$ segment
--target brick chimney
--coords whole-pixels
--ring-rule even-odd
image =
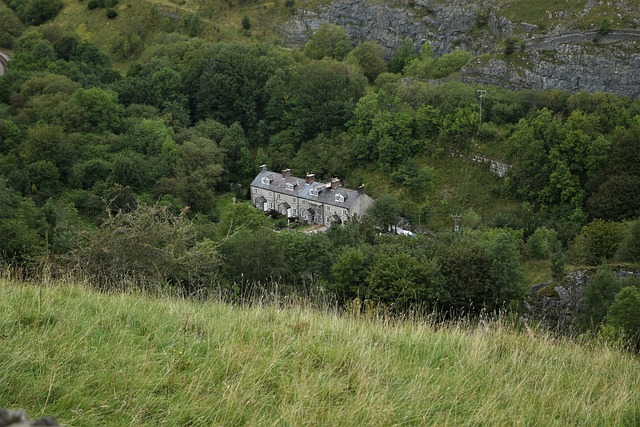
[[[267,165],[265,164],[261,165],[260,168],[261,172],[264,172],[268,170]]]
[[[311,173],[307,173],[306,177],[305,178],[305,182],[308,184],[314,182],[315,176],[315,174]]]
[[[366,185],[362,184],[358,187],[358,194],[365,194],[365,186]]]
[[[339,187],[341,186],[341,182],[339,178],[333,178],[331,181],[331,189],[334,190]]]
[[[282,176],[283,178],[287,178],[287,177],[291,176],[291,170],[289,169],[285,169],[283,170],[282,171]]]

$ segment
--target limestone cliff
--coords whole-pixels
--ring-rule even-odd
[[[632,97],[640,96],[640,73],[636,72],[640,65],[640,31],[633,29],[640,21],[627,19],[624,25],[630,28],[619,29],[619,24],[611,31],[597,30],[595,24],[585,18],[596,16],[602,5],[602,1],[592,0],[586,1],[582,9],[569,12],[550,11],[535,23],[513,22],[507,16],[505,2],[497,0],[489,1],[456,0],[445,2],[437,0],[404,0],[400,2],[376,2],[365,0],[340,0],[311,8],[299,7],[288,21],[279,30],[284,43],[289,46],[300,46],[309,38],[323,21],[343,26],[354,41],[376,40],[391,53],[406,37],[412,39],[417,47],[428,42],[438,56],[458,48],[472,52],[477,57],[460,72],[462,80],[471,83],[490,84],[512,88],[559,89],[572,91],[611,92]],[[606,3],[621,16],[630,16],[631,9],[624,0]],[[515,41],[514,52],[506,56],[504,43],[508,40]]]

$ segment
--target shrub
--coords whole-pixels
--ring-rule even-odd
[[[250,18],[246,15],[244,15],[241,20],[242,26],[245,30],[249,30],[251,27],[251,23]]]
[[[528,238],[526,246],[528,254],[531,258],[538,259],[545,259],[549,258],[556,248],[558,244],[557,231],[543,227],[542,227],[535,230],[535,232]]]
[[[95,9],[104,7],[104,0],[89,0],[87,4],[87,8],[90,10],[94,10]]]
[[[118,12],[113,8],[109,8],[106,12],[106,15],[108,19],[114,19],[118,16]]]
[[[220,270],[220,258],[216,248],[210,240],[196,241],[196,234],[192,223],[187,217],[186,210],[177,215],[172,214],[166,206],[158,205],[149,206],[140,204],[136,209],[129,212],[120,211],[108,218],[99,229],[87,234],[85,242],[74,254],[73,259],[78,268],[90,277],[93,283],[104,288],[122,285],[129,281],[147,287],[155,287],[168,284],[176,286],[182,291],[193,292],[216,281]]]

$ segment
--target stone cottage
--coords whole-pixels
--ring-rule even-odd
[[[304,179],[292,176],[290,169],[285,169],[280,173],[269,171],[266,166],[262,164],[260,173],[255,177],[250,187],[252,204],[257,208],[264,211],[274,210],[290,218],[298,218],[304,222],[329,226],[332,222],[345,223],[355,216],[363,216],[367,209],[374,200],[364,192],[363,184],[356,190],[345,188],[337,177],[328,182],[316,182],[314,174],[307,174]]]

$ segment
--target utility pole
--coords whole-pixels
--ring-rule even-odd
[[[454,221],[454,226],[453,230],[454,232],[458,232],[460,228],[459,226],[459,222],[461,218],[461,215],[459,214],[452,214],[451,216]]]

